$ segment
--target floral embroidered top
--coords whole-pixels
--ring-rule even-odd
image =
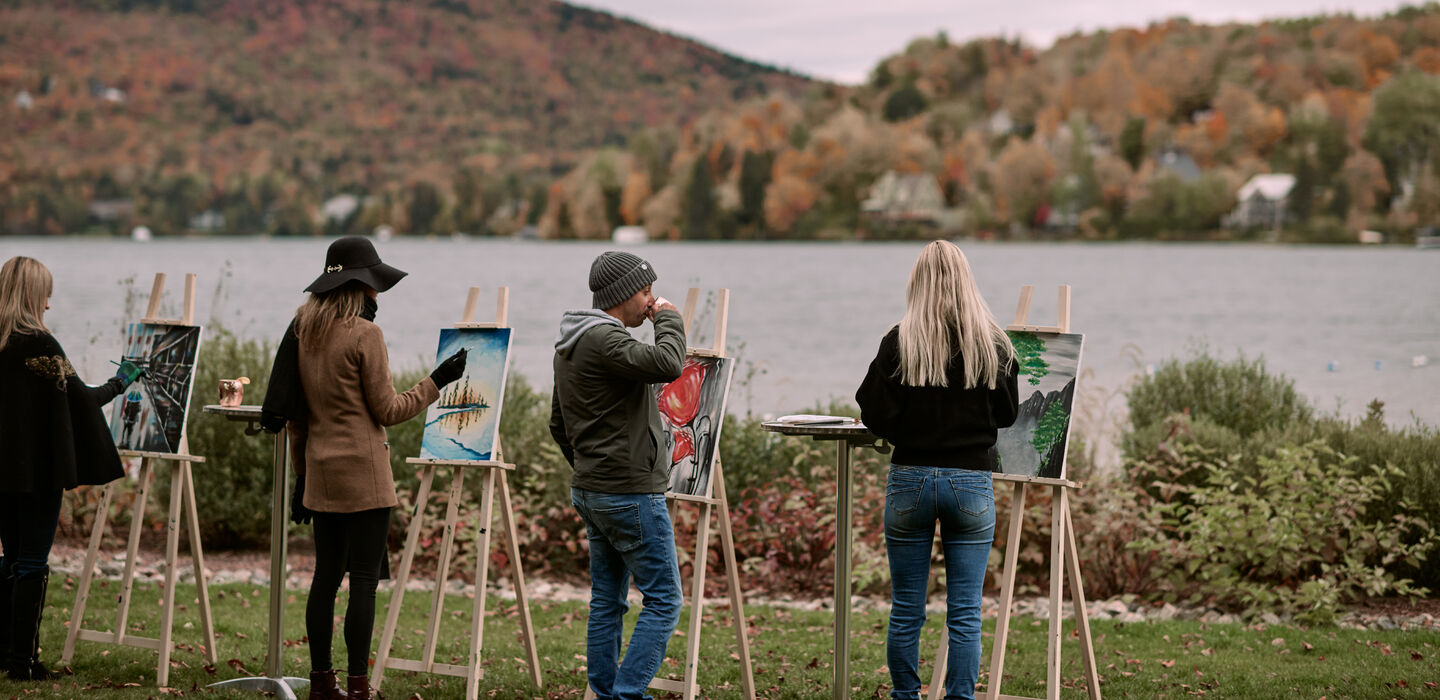
[[[36,493],[106,483],[123,475],[122,466],[101,407],[111,401],[123,388],[118,379],[96,387],[87,386],[78,377],[58,342],[48,333],[14,333],[0,353],[0,493]]]

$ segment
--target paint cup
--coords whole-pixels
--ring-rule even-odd
[[[234,407],[241,405],[243,400],[244,386],[249,384],[250,380],[246,376],[235,379],[222,379],[219,383],[219,402],[221,406]]]

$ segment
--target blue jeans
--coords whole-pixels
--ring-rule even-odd
[[[884,522],[887,552],[892,580],[892,607],[887,638],[887,660],[892,680],[893,700],[919,700],[921,687],[918,671],[919,637],[926,615],[926,598],[935,525],[938,519],[946,568],[948,647],[945,687],[947,700],[973,700],[981,653],[981,596],[995,524],[992,478],[988,472],[964,469],[906,466],[893,464],[888,478]]]
[[[599,700],[641,700],[665,657],[668,642],[678,624],[683,600],[673,529],[663,494],[609,494],[571,488],[572,502],[585,523],[590,550],[591,596],[586,640],[588,682]],[[627,598],[631,577],[644,598],[642,606],[624,658],[620,660],[624,616],[628,610]]]

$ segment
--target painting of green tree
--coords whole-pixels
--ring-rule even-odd
[[[1032,435],[1031,444],[1039,455],[1042,465],[1048,461],[1052,450],[1057,444],[1064,441],[1069,426],[1070,414],[1062,404],[1057,402],[1052,404],[1046,409]]]
[[[1037,333],[1022,331],[1007,331],[1016,352],[1016,358],[1019,365],[1019,373],[1022,377],[1026,377],[1029,384],[1036,387],[1049,372],[1050,367],[1043,357],[1047,347],[1044,341]]]
[[[1015,348],[1019,374],[1025,378],[1019,385],[1019,409],[1014,424],[998,431],[992,469],[1000,473],[1049,478],[1064,478],[1066,450],[1084,335],[1054,333],[1009,331],[1009,335]]]

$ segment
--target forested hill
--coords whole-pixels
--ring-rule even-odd
[[[1241,238],[1357,242],[1363,230],[1379,231],[1398,243],[1426,227],[1440,227],[1440,4],[1433,2],[1373,17],[1338,15],[1277,19],[1254,24],[1205,25],[1177,18],[1135,27],[1066,36],[1044,49],[1004,37],[955,42],[944,34],[920,37],[878,63],[865,84],[841,92],[819,91],[798,104],[774,97],[707,114],[685,133],[671,160],[657,169],[638,153],[599,154],[558,181],[539,229],[547,236],[604,237],[619,219],[644,225],[652,234],[682,237],[816,237],[973,235],[1006,237],[1163,238]],[[601,206],[617,187],[620,208]]]
[[[273,173],[280,193],[305,192],[307,207],[345,188],[372,194],[428,181],[448,196],[457,173],[546,173],[574,163],[580,151],[618,142],[646,126],[685,124],[699,114],[753,96],[802,92],[813,83],[808,78],[735,57],[609,14],[546,0],[319,0],[305,3],[262,0],[39,0],[0,3],[0,208],[12,225],[29,217],[13,211],[17,199],[42,181],[89,184],[78,190],[48,193],[54,199],[145,195],[137,189],[178,186],[163,178],[184,173],[197,198],[221,196],[239,173],[255,179]],[[39,221],[42,231],[73,228],[74,221]]]

